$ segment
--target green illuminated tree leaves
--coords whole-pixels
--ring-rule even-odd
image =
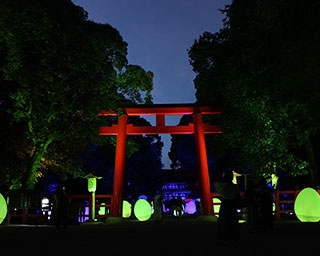
[[[294,176],[303,175],[309,172],[311,185],[315,186],[318,182],[317,173],[319,150],[317,146],[319,138],[319,111],[315,111],[319,106],[319,88],[320,73],[319,66],[320,56],[318,51],[320,38],[317,29],[319,25],[319,19],[320,5],[315,1],[275,1],[253,0],[243,1],[235,0],[230,6],[226,6],[225,12],[227,16],[224,22],[224,28],[215,34],[203,33],[189,50],[190,63],[197,74],[195,81],[196,92],[198,103],[223,106],[223,135],[210,137],[210,143],[217,158],[221,157],[231,151],[238,153],[227,163],[235,168],[247,169],[267,175],[277,170],[283,170]]]
[[[152,100],[150,94],[153,87],[152,81],[153,77],[152,73],[144,71],[141,67],[128,65],[127,56],[127,44],[116,29],[107,24],[98,24],[87,20],[87,13],[80,7],[73,5],[71,1],[20,1],[1,1],[0,20],[0,62],[1,100],[7,102],[6,106],[2,105],[3,110],[11,114],[11,126],[20,123],[24,125],[22,131],[29,146],[24,157],[28,157],[29,162],[21,172],[23,177],[18,176],[13,178],[20,180],[20,185],[26,189],[32,189],[36,183],[40,164],[56,162],[55,166],[61,166],[66,173],[73,173],[77,163],[63,166],[63,163],[57,164],[58,160],[74,159],[76,152],[85,150],[89,143],[103,141],[98,135],[98,128],[103,120],[97,116],[100,110],[111,109],[117,111],[122,104],[129,103],[141,103]],[[53,151],[61,152],[61,156],[57,158]],[[51,156],[48,152],[55,156],[54,161],[50,160]],[[55,149],[50,152],[48,148]]]

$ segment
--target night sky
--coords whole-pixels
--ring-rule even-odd
[[[203,32],[207,31],[213,33],[218,32],[223,25],[222,21],[225,17],[218,9],[224,9],[226,4],[230,4],[232,0],[119,0],[72,0],[73,3],[82,7],[88,12],[89,20],[103,24],[109,24],[118,30],[124,41],[128,43],[128,56],[129,64],[138,65],[145,69],[154,73],[154,89],[152,93],[154,104],[195,103],[195,89],[193,83],[195,75],[189,62],[187,51],[199,37]],[[164,168],[169,168],[170,161],[167,156],[170,146],[170,135],[161,135],[164,142],[163,157]],[[166,120],[168,125],[177,125],[180,117],[173,117]],[[152,119],[148,120],[152,123]]]

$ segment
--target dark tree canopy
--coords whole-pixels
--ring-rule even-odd
[[[98,116],[98,111],[111,109],[118,112],[125,103],[148,103],[152,102],[151,91],[153,87],[153,73],[136,65],[128,64],[127,57],[127,44],[120,35],[119,31],[108,24],[100,24],[87,20],[87,13],[80,7],[73,4],[68,0],[51,1],[47,0],[39,0],[29,1],[13,0],[11,1],[1,1],[0,16],[0,49],[1,117],[5,117],[6,123],[1,131],[3,136],[16,132],[20,135],[5,143],[23,144],[23,148],[8,148],[4,150],[5,154],[19,154],[16,161],[25,164],[9,164],[2,158],[1,165],[7,177],[5,183],[31,190],[37,182],[37,177],[41,176],[40,167],[61,170],[66,173],[72,173],[79,168],[78,152],[84,151],[90,143],[103,141],[98,135],[98,128],[102,121]]]
[[[226,14],[223,29],[214,34],[204,32],[188,51],[191,65],[196,73],[195,83],[197,102],[201,104],[223,105],[223,136],[212,136],[209,140],[209,145],[214,148],[216,160],[230,159],[227,164],[236,169],[246,169],[259,178],[281,170],[292,176],[310,174],[310,181],[313,186],[319,185],[317,177],[318,173],[319,139],[319,112],[314,110],[318,108],[320,92],[319,47],[320,36],[318,32],[320,7],[318,1],[254,0],[235,0],[222,11]],[[225,156],[232,152],[232,160]]]

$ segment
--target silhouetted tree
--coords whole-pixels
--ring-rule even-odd
[[[43,164],[70,174],[81,168],[75,168],[78,164],[77,152],[85,150],[90,143],[103,141],[98,135],[98,127],[103,121],[98,115],[99,110],[109,110],[120,111],[120,105],[126,102],[137,103],[151,103],[151,91],[153,87],[153,73],[144,71],[141,67],[134,65],[129,65],[126,57],[127,53],[127,44],[116,29],[108,24],[98,24],[87,20],[87,13],[80,7],[75,5],[69,0],[61,0],[57,1],[41,0],[30,1],[24,0],[1,1],[0,3],[0,72],[1,92],[5,92],[1,99],[1,110],[9,114],[6,126],[10,129],[18,126],[23,140],[17,139],[16,143],[25,145],[17,161],[23,160],[27,162],[23,167],[18,165],[19,172],[6,172],[18,187],[26,189],[32,189],[41,175],[40,168]]]
[[[318,185],[318,151],[319,125],[320,121],[318,111],[313,111],[319,107],[320,88],[318,83],[320,76],[319,63],[320,59],[319,48],[320,35],[316,32],[319,25],[318,15],[320,11],[320,7],[317,1],[266,1],[248,0],[244,1],[235,0],[222,11],[226,16],[224,22],[224,28],[214,34],[204,32],[188,51],[191,65],[196,73],[195,84],[197,100],[200,104],[223,105],[223,136],[210,136],[210,143],[216,150],[216,155],[222,157],[229,152],[237,152],[237,168],[244,168],[249,169],[259,177],[282,170],[293,176],[305,175],[309,171],[312,186]]]

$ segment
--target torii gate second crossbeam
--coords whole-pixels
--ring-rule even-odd
[[[193,104],[155,104],[151,105],[139,105],[132,107],[127,107],[123,108],[123,113],[118,118],[118,124],[99,128],[99,135],[117,135],[113,191],[110,216],[115,217],[122,217],[123,188],[125,164],[126,144],[126,135],[171,134],[194,134],[195,140],[197,158],[198,170],[200,180],[201,196],[203,215],[213,215],[213,205],[210,188],[210,183],[207,158],[205,138],[204,134],[222,134],[222,126],[203,123],[202,115],[221,115],[221,108],[217,107],[204,106],[200,106]],[[166,115],[192,115],[193,119],[193,123],[181,126],[166,126],[165,121]],[[128,123],[128,116],[156,116],[156,126],[134,126]],[[112,111],[101,111],[98,116],[106,116],[115,115]]]

